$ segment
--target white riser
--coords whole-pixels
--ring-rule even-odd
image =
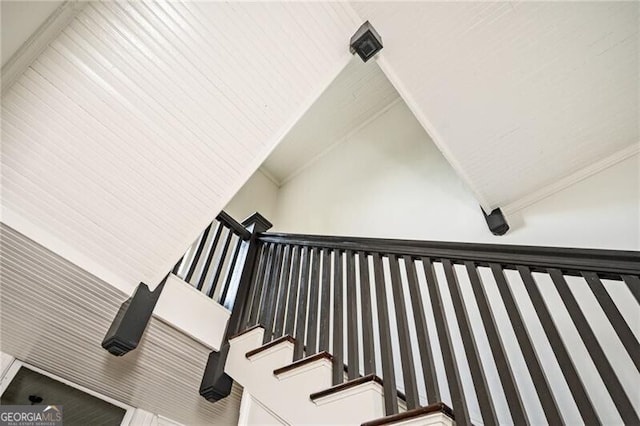
[[[449,417],[441,413],[435,413],[427,416],[394,423],[389,426],[455,426],[455,422]]]
[[[384,402],[382,388],[378,383],[373,382],[369,382],[315,401],[315,403],[327,424],[360,424],[364,422],[376,419],[384,416]]]
[[[272,371],[291,364],[293,356],[293,343],[284,342],[257,354],[247,360],[246,353],[261,346],[263,337],[263,330],[258,328],[231,341],[230,351],[225,370],[236,381],[241,384],[252,397],[279,417],[282,421],[292,425],[317,424],[359,425],[364,422],[384,417],[384,403],[382,386],[373,381],[312,401],[309,396],[314,393],[331,387],[331,362],[326,359],[321,359],[276,376]],[[452,425],[433,418],[437,414],[426,418],[409,420],[397,425]],[[441,417],[448,420],[446,416]]]

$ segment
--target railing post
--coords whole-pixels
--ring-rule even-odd
[[[254,213],[242,223],[251,234],[250,240],[245,241],[240,249],[238,264],[244,266],[236,268],[237,278],[232,280],[229,286],[234,287],[228,291],[228,298],[234,299],[231,315],[228,322],[224,338],[219,352],[212,351],[209,356],[200,387],[200,395],[210,401],[214,402],[224,398],[230,394],[233,381],[224,371],[226,360],[229,350],[229,338],[239,331],[244,312],[247,308],[247,299],[256,265],[259,243],[257,235],[271,228],[272,224],[258,213]]]

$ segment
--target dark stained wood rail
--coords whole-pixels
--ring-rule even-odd
[[[392,421],[398,414],[398,386],[403,390],[408,413],[424,413],[441,403],[442,387],[447,386],[458,425],[471,425],[469,403],[461,378],[460,363],[467,363],[484,425],[498,425],[494,391],[488,386],[486,366],[478,350],[478,333],[483,332],[492,357],[512,421],[517,424],[527,424],[531,421],[523,403],[521,391],[499,327],[511,326],[548,424],[561,424],[565,422],[557,396],[538,357],[538,351],[527,330],[527,322],[521,311],[522,302],[533,307],[582,419],[589,424],[602,423],[578,370],[552,316],[544,294],[550,290],[558,293],[624,423],[637,425],[640,421],[628,395],[602,349],[581,307],[570,289],[569,278],[583,280],[584,290],[592,293],[638,372],[640,368],[638,341],[610,295],[603,280],[610,280],[627,287],[638,303],[640,295],[640,252],[623,251],[461,243],[261,233],[250,284],[236,331],[259,324],[265,328],[264,344],[293,335],[294,365],[318,354],[329,355],[333,365],[333,387],[311,396],[317,398],[367,380],[379,380],[384,389],[385,411]],[[519,300],[510,280],[518,275],[529,301]],[[502,304],[508,315],[508,325],[497,323],[495,315],[496,302]],[[481,328],[472,323],[469,306],[471,296],[479,314]],[[446,383],[435,371],[435,357],[441,357]],[[490,276],[499,298],[488,293],[484,281]],[[433,329],[427,321],[427,305],[433,319]],[[438,340],[440,352],[434,354],[432,342]]]
[[[478,266],[488,266],[494,262],[506,269],[515,269],[520,265],[528,266],[534,272],[545,272],[549,268],[556,268],[568,275],[578,275],[584,271],[595,271],[603,278],[620,279],[621,274],[640,275],[640,252],[629,251],[510,245],[426,241],[352,237],[265,233],[259,237],[265,243],[275,243],[306,247],[319,247],[344,251],[372,253],[392,253],[398,256],[429,257],[433,260],[449,259],[456,263],[462,263],[466,260],[472,261]]]

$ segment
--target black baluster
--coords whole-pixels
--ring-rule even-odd
[[[461,426],[471,426],[470,416],[466,402],[454,351],[441,294],[436,278],[430,258],[423,257],[422,260],[428,287],[434,318],[444,362],[445,371],[452,400],[453,409],[456,417],[456,425]]]
[[[229,228],[225,241],[224,245],[216,266],[212,282],[208,292],[208,297],[213,297],[214,294],[217,287],[217,284],[220,278],[226,258],[227,254],[233,235],[232,231]]]
[[[347,375],[349,380],[356,379],[359,375],[358,332],[358,314],[357,293],[354,255],[353,251],[347,250],[345,256],[346,256],[347,278],[346,282],[347,286],[346,292],[347,298],[347,358],[348,362],[347,369]]]
[[[625,424],[640,424],[640,420],[614,371],[601,346],[586,319],[567,284],[561,271],[552,267],[548,271],[573,322],[607,389]]]
[[[270,244],[263,247],[263,255],[265,260],[259,274],[255,293],[254,294],[249,323],[250,326],[260,323],[262,315],[262,310],[264,310],[266,301],[265,302],[269,278],[271,271],[275,249],[275,244]]]
[[[309,287],[309,304],[307,326],[306,353],[307,356],[313,355],[317,352],[318,320],[318,311],[320,262],[320,254],[319,250],[316,246],[312,251],[312,256],[311,277]]]
[[[342,252],[338,250],[334,250],[334,296],[333,313],[334,317],[333,332],[333,348],[332,353],[333,357],[332,382],[334,386],[342,383],[344,375],[343,369],[344,363],[344,357],[343,316],[343,271]]]
[[[290,290],[288,298],[285,330],[284,334],[293,336],[294,334],[295,320],[297,303],[298,291],[300,279],[300,261],[301,257],[300,254],[302,250],[300,246],[295,246],[293,249],[292,269],[290,282]]]
[[[197,247],[186,275],[184,279],[186,282],[190,283],[194,273],[207,240],[213,223],[211,223],[204,231],[197,246]]]
[[[266,249],[267,245],[263,244],[258,244],[256,248],[255,263],[255,271],[252,272],[250,284],[246,296],[246,306],[243,307],[242,316],[242,319],[238,322],[248,328],[256,323],[252,323],[251,314],[256,304],[256,295],[261,292],[259,288],[261,285],[262,278],[266,261]]]
[[[198,280],[197,289],[202,290],[205,281],[209,271],[213,258],[223,227],[222,223],[218,223],[212,242],[208,250],[205,263],[201,271],[200,276]]]
[[[432,353],[430,340],[421,293],[419,287],[415,264],[411,256],[403,256],[408,282],[408,286],[411,298],[414,319],[418,340],[418,344],[426,391],[428,404],[433,404],[441,401],[441,398],[435,369],[433,352]]]
[[[380,253],[375,253],[373,256],[374,275],[378,321],[378,328],[380,339],[381,357],[383,377],[383,384],[385,407],[385,415],[392,415],[398,413],[398,400],[396,394],[396,387],[393,356],[389,320],[389,313],[386,294],[386,288],[383,270],[382,259]]]
[[[280,286],[278,296],[274,336],[275,339],[283,335],[283,331],[286,309],[287,308],[286,304],[289,287],[289,281],[291,265],[291,256],[292,246],[288,245],[285,248],[285,252],[282,273]]]
[[[482,414],[483,422],[490,425],[497,425],[498,421],[483,369],[465,305],[454,269],[450,260],[444,258],[442,262],[449,287],[452,300],[462,340],[479,404],[480,410]]]
[[[278,243],[276,250],[269,281],[265,284],[267,289],[266,294],[267,296],[262,323],[265,329],[263,344],[265,344],[273,340],[273,330],[275,311],[277,301],[277,297],[280,281],[280,276],[282,265],[283,246]]]
[[[602,424],[599,419],[582,381],[559,333],[554,323],[547,305],[542,296],[534,280],[528,267],[522,266],[517,266],[517,269],[522,279],[529,296],[555,356],[585,424],[591,424],[598,425]]]
[[[306,322],[308,291],[310,268],[310,251],[309,247],[304,247],[302,255],[302,268],[300,282],[298,292],[298,309],[295,330],[294,361],[296,361],[304,357],[304,345],[306,326]]]
[[[404,297],[403,287],[401,279],[398,259],[396,255],[390,254],[389,260],[392,288],[394,299],[396,321],[398,330],[399,345],[404,385],[406,397],[407,411],[420,406],[418,397],[414,362],[413,360],[411,342],[406,314],[407,312]]]
[[[236,244],[234,248],[234,253],[231,261],[228,268],[227,275],[220,300],[220,302],[223,306],[227,306],[225,303],[235,269],[241,246],[242,246],[243,241],[239,236],[236,240]],[[257,262],[256,266],[260,265]],[[253,299],[247,299],[250,301]]]
[[[361,298],[362,320],[363,350],[364,375],[375,374],[376,370],[375,365],[375,353],[373,333],[373,326],[372,307],[369,271],[369,265],[366,253],[358,252],[360,280]]]
[[[638,303],[640,304],[640,277],[631,275],[622,275],[622,278],[627,285],[632,294]]]
[[[588,284],[614,329],[620,340],[630,356],[638,371],[640,371],[640,346],[628,324],[623,317],[599,278],[596,273],[590,272],[583,272],[582,274]]]
[[[527,424],[528,421],[523,403],[521,399],[512,369],[507,357],[503,342],[500,336],[493,312],[489,303],[483,284],[480,279],[474,263],[466,260],[465,265],[478,306],[480,314],[486,333],[499,376],[501,382],[514,424]]]
[[[319,343],[319,351],[324,351],[329,352],[330,348],[330,321],[331,299],[331,275],[331,249],[322,249],[322,282],[320,308],[320,320]]]

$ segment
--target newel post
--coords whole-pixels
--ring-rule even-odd
[[[209,356],[200,387],[200,395],[209,401],[214,402],[224,398],[230,394],[233,381],[224,371],[226,360],[229,350],[229,338],[239,331],[240,323],[245,309],[253,275],[256,266],[259,242],[257,236],[271,228],[272,224],[259,213],[255,213],[241,223],[252,234],[249,240],[245,241],[240,253],[244,253],[244,260],[238,262],[242,267],[238,274],[238,279],[232,282],[236,282],[235,297],[231,315],[229,319],[221,347],[219,352],[212,351]],[[231,298],[234,292],[230,289],[229,293]]]

